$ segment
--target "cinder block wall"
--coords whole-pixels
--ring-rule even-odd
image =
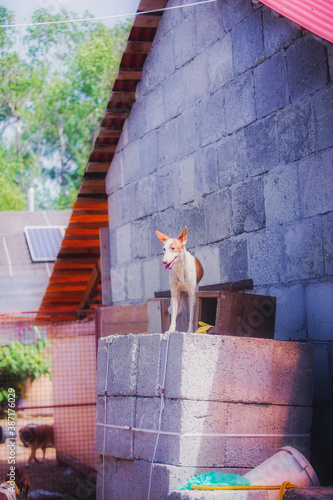
[[[332,418],[332,396],[333,314],[332,259],[333,195],[332,155],[333,137],[332,44],[316,37],[261,4],[252,5],[250,0],[219,0],[212,4],[169,11],[164,13],[150,53],[145,63],[142,80],[137,89],[137,99],[125,124],[118,148],[107,177],[111,236],[111,279],[114,304],[142,303],[152,297],[155,291],[168,289],[168,274],[161,264],[161,246],[155,234],[156,229],[174,236],[187,224],[189,232],[187,246],[202,262],[205,269],[204,284],[253,278],[256,293],[275,295],[278,300],[275,338],[279,340],[311,341],[317,343],[315,354],[315,400],[321,405],[316,443],[323,439],[323,447],[330,448],[331,461],[333,455]],[[323,422],[327,422],[327,430],[323,431]],[[176,0],[170,0],[168,6],[174,5]]]

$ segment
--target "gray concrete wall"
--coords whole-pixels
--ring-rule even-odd
[[[225,472],[243,474],[274,455],[281,446],[293,446],[309,457],[312,408],[313,360],[313,347],[304,343],[284,342],[262,339],[180,333],[108,336],[99,340],[97,367],[97,405],[96,450],[102,457],[99,467],[97,497],[106,500],[139,500],[148,498],[147,490],[152,469],[151,499],[166,499],[169,491],[186,485],[190,477],[217,468]]]
[[[332,401],[333,307],[333,266],[332,249],[333,207],[332,184],[333,132],[332,44],[318,38],[260,4],[252,5],[250,0],[219,0],[212,4],[169,11],[164,13],[137,90],[137,99],[125,124],[118,149],[107,176],[111,237],[111,279],[114,304],[142,303],[153,297],[155,291],[168,289],[168,275],[161,263],[161,245],[155,234],[156,229],[174,237],[188,225],[188,248],[201,260],[205,270],[204,284],[253,278],[256,293],[277,296],[276,340],[316,341],[315,364],[315,398],[318,403]],[[332,420],[326,413],[318,421],[319,435],[323,421]],[[176,0],[170,0],[168,6],[174,5]]]

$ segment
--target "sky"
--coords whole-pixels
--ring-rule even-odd
[[[107,16],[126,13],[133,13],[137,10],[140,0],[67,0],[0,0],[0,5],[4,6],[15,13],[15,24],[30,22],[32,13],[36,10],[42,8],[48,9],[51,13],[55,14],[63,8],[78,13],[81,17],[86,9],[95,17]],[[114,26],[116,20],[102,21],[109,27]]]

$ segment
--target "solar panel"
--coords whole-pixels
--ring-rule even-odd
[[[65,230],[65,226],[26,226],[24,230],[31,258],[34,262],[40,262],[55,261],[61,246],[61,244]]]

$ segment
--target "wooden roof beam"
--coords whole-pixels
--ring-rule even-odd
[[[96,294],[98,286],[100,283],[100,277],[101,279],[100,270],[100,258],[98,262],[94,267],[94,269],[93,269],[85,290],[79,303],[77,307],[77,309],[83,309],[86,307],[88,300],[92,301],[94,295]]]

